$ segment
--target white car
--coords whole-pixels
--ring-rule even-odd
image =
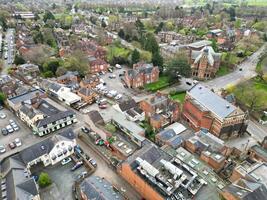
[[[4,113],[0,113],[0,118],[2,119],[6,118],[6,115]]]
[[[122,65],[117,64],[114,66],[119,69],[123,68],[120,66]]]
[[[9,133],[13,133],[14,131],[14,129],[10,126],[12,125],[7,125],[6,128]]]
[[[16,147],[22,146],[22,143],[20,139],[18,138],[16,138],[15,141]]]
[[[65,165],[69,163],[69,161],[70,163],[72,159],[69,157],[66,158],[61,161],[62,166],[63,165]]]
[[[15,123],[15,121],[11,119],[9,121],[10,125],[11,124]]]
[[[0,153],[5,153],[6,151],[5,147],[2,145],[0,145]]]
[[[119,94],[115,96],[115,100],[118,100],[122,98],[122,96],[123,95]]]

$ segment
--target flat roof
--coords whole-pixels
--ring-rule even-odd
[[[112,116],[112,120],[116,122],[118,124],[126,129],[131,132],[132,135],[136,138],[141,141],[144,141],[145,139],[144,137],[139,134],[143,134],[145,130],[135,123],[126,119],[126,117],[122,114],[116,111],[114,111],[114,114]]]
[[[181,133],[187,129],[183,124],[176,122],[172,124],[165,128],[166,129],[173,129],[174,131],[177,135]]]
[[[212,42],[208,40],[203,40],[199,41],[189,44],[188,47],[197,48],[201,48],[205,46],[211,45]]]

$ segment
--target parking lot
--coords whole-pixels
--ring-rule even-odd
[[[0,113],[6,114],[4,115],[7,116],[3,119],[0,119],[0,127],[2,131],[2,128],[6,128],[7,125],[11,125],[10,124],[9,120],[12,120],[18,125],[19,129],[18,131],[14,131],[14,132],[7,135],[6,136],[1,133],[0,136],[0,145],[2,145],[6,148],[6,152],[2,154],[1,153],[1,158],[7,154],[9,154],[17,151],[22,149],[25,145],[29,145],[30,144],[35,140],[36,136],[33,135],[31,130],[21,121],[14,115],[15,114],[11,112],[7,109],[5,108],[1,110],[0,109]],[[20,138],[20,139],[22,142],[22,146],[16,148],[12,150],[10,149],[8,145],[10,142],[14,142],[16,138]]]
[[[46,200],[59,200],[57,199],[66,200],[73,200],[72,193],[72,186],[82,172],[86,171],[85,167],[83,166],[74,171],[71,171],[71,168],[75,165],[74,161],[71,162],[65,165],[63,165],[60,163],[54,166],[49,166],[44,168],[38,169],[33,169],[33,171],[39,171],[35,173],[32,174],[34,175],[38,175],[42,172],[44,172],[48,173],[52,181],[53,185],[47,189],[42,190],[40,191],[41,199]]]

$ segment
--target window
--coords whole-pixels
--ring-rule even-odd
[[[47,128],[47,125],[43,125],[43,128]]]

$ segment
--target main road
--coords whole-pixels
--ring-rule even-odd
[[[261,48],[249,57],[239,65],[237,67],[235,71],[231,73],[224,76],[222,76],[206,82],[204,84],[210,88],[215,89],[213,90],[217,91],[223,88],[225,89],[228,85],[237,85],[237,84],[245,81],[257,76],[257,73],[255,72],[257,64],[261,56],[266,50],[267,44],[265,43]]]

